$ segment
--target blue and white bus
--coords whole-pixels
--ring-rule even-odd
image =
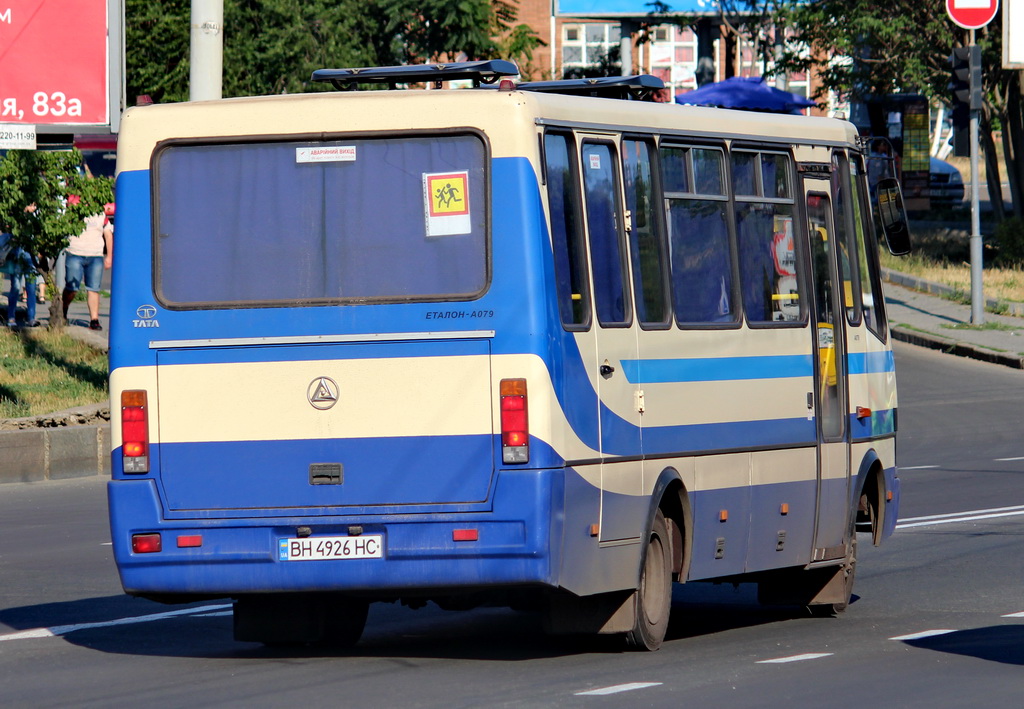
[[[879,543],[895,529],[899,496],[895,451],[897,397],[863,151],[852,124],[836,120],[687,107],[640,100],[657,82],[651,76],[513,85],[514,64],[493,62],[317,72],[340,89],[385,82],[390,88],[135,107],[124,115],[118,146],[118,226],[111,317],[111,396],[121,407],[112,428],[113,470],[109,499],[114,554],[126,593],[171,602],[232,597],[237,639],[267,642],[357,641],[374,600],[465,607],[478,603],[538,604],[551,631],[618,633],[638,648],[657,649],[665,636],[674,581],[756,581],[763,600],[841,611],[851,599],[858,529]],[[890,231],[906,233],[896,183],[882,185]],[[401,90],[402,83],[454,80],[477,84],[467,89]]]

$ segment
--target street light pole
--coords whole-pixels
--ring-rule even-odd
[[[979,187],[979,120],[980,76],[976,77],[975,73],[980,74],[980,66],[976,71],[972,69],[971,74],[970,131],[971,197],[971,221],[972,227],[970,239],[971,279],[971,324],[980,325],[984,323],[983,258],[983,245],[980,230]],[[978,51],[975,47],[975,29],[970,31],[970,42],[972,55]],[[979,85],[975,86],[977,80]]]
[[[192,0],[191,6],[190,59],[190,101],[213,100],[222,98],[223,28],[223,0]]]

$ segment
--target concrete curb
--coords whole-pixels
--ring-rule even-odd
[[[22,430],[0,431],[0,483],[19,482],[34,482],[103,475],[110,476],[110,424]]]
[[[1010,355],[990,350],[959,341],[894,325],[890,330],[893,339],[915,345],[941,351],[946,353],[1019,369],[1024,369],[1024,358],[1017,355]]]

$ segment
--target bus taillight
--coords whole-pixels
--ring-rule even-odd
[[[529,459],[529,435],[527,411],[527,388],[525,379],[503,379],[500,383],[500,397],[502,444],[502,457],[504,463],[526,463]]]
[[[147,394],[145,390],[126,390],[121,393],[122,452],[123,468],[124,473],[145,473],[149,471],[148,447],[148,425]]]

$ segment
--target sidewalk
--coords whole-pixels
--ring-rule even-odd
[[[1024,370],[1024,318],[986,312],[983,328],[970,327],[971,307],[936,294],[953,292],[950,288],[883,269],[884,290],[886,309],[891,331],[894,339],[950,353]]]
[[[103,329],[99,331],[89,330],[89,316],[88,307],[84,299],[72,302],[68,311],[68,325],[65,330],[69,336],[103,351],[109,351],[108,342],[110,299],[108,295],[111,291],[110,279],[111,271],[105,268],[101,282],[101,296],[99,312],[99,319]],[[41,327],[48,327],[50,319],[50,300],[43,304],[37,304],[36,309],[36,318],[41,323]],[[3,280],[4,293],[0,295],[0,305],[6,317],[7,294],[6,289],[10,283],[4,275]],[[19,304],[19,319],[24,315],[25,305]]]

